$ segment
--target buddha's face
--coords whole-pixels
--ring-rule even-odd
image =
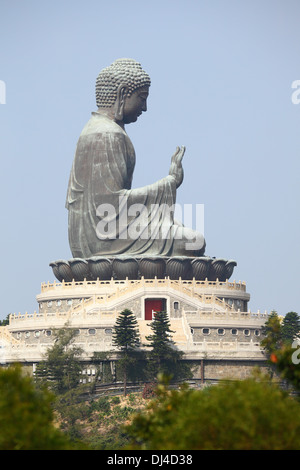
[[[123,114],[123,120],[124,124],[128,124],[137,121],[138,117],[144,112],[147,111],[147,100],[149,92],[149,86],[145,86],[140,88],[139,88],[132,93],[130,97],[126,97],[124,105]]]

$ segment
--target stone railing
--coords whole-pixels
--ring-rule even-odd
[[[208,341],[194,342],[188,345],[187,349],[192,350],[211,351],[215,350],[216,351],[250,351],[263,352],[262,348],[259,342],[251,340],[248,342],[230,341]]]
[[[58,312],[47,312],[43,313],[35,312],[31,314],[25,313],[24,315],[20,314],[11,314],[9,326],[12,327],[18,323],[18,327],[20,327],[19,323],[22,322],[22,327],[33,327],[33,323],[39,322],[45,326],[49,325],[53,326],[53,322],[55,318],[55,327],[60,326],[72,320],[83,320],[95,318],[97,322],[100,320],[108,320],[113,319],[120,313],[119,310],[103,310],[99,312],[98,308],[96,311],[90,310],[87,312],[84,308],[81,312],[76,311]]]
[[[185,310],[183,309],[182,313],[187,319],[188,323],[195,322],[208,322],[215,323],[219,324],[221,320],[221,322],[233,322],[231,321],[245,322],[245,325],[250,322],[252,324],[256,323],[260,325],[265,323],[269,317],[267,312],[262,313],[259,311],[255,313],[250,311],[246,312],[225,309],[223,310],[214,310],[216,309],[208,310]]]
[[[202,357],[209,358],[211,354],[213,358],[224,358],[228,354],[231,359],[238,358],[249,358],[264,359],[264,355],[259,343],[252,341],[245,343],[239,342],[211,341],[193,342],[187,341],[184,343],[180,343],[180,348],[187,356]],[[20,342],[11,344],[3,349],[1,359],[1,363],[22,362],[38,362],[42,360],[48,348],[52,346],[52,343],[27,344]],[[88,360],[93,357],[94,352],[110,352],[116,350],[110,342],[86,343],[82,343],[78,342],[77,345],[83,348],[84,352],[81,358],[83,360]]]
[[[95,309],[92,308],[88,310],[81,304],[81,309],[75,309],[65,312],[42,312],[44,313],[35,312],[31,314],[11,314],[9,326],[11,328],[15,327],[19,328],[32,327],[42,325],[47,329],[53,326],[58,327],[63,325],[68,322],[78,322],[83,321],[85,325],[90,323],[91,324],[105,323],[105,321],[114,321],[121,311],[118,309],[98,309],[95,303]],[[250,324],[254,324],[261,325],[265,323],[268,317],[268,313],[259,313],[234,311],[226,309],[222,310],[188,310],[182,309],[182,316],[187,324],[198,322],[217,324],[234,322],[245,323],[245,327]]]
[[[153,286],[153,287],[165,285],[169,286],[173,286],[177,285],[195,289],[205,289],[213,287],[218,288],[223,288],[227,290],[238,290],[244,292],[246,291],[246,286],[245,282],[231,282],[227,280],[223,282],[219,281],[208,281],[207,279],[202,281],[194,280],[173,280],[169,278],[159,279],[156,278],[152,279],[147,279],[143,278],[136,280],[131,280],[127,279],[123,280],[116,280],[112,279],[107,281],[98,280],[92,281],[83,280],[85,281],[59,282],[54,281],[53,283],[48,282],[41,284],[41,293],[49,292],[55,290],[70,290],[81,287],[87,290],[105,289],[111,287],[115,288],[117,287],[122,288],[136,285]]]

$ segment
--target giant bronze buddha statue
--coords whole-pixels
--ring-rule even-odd
[[[79,138],[70,176],[66,204],[69,214],[68,230],[70,247],[74,258],[89,258],[95,256],[107,256],[111,257],[119,255],[140,256],[148,255],[155,256],[203,256],[205,249],[205,241],[203,235],[174,221],[174,210],[176,199],[176,191],[183,181],[182,159],[185,151],[185,147],[177,148],[171,160],[169,175],[152,184],[139,188],[132,188],[132,180],[135,163],[135,153],[134,148],[125,130],[125,125],[135,122],[141,114],[147,110],[147,101],[150,84],[150,79],[139,63],[131,59],[120,59],[100,72],[96,82],[96,95],[97,111],[92,113]]]

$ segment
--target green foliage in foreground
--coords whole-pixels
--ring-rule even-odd
[[[101,397],[90,402],[73,403],[74,397],[70,401],[63,397],[66,408],[62,423],[65,433],[54,427],[53,396],[46,391],[37,390],[31,378],[22,375],[21,368],[12,367],[8,369],[0,369],[0,450],[64,450],[95,449],[190,450],[300,450],[300,403],[283,391],[267,377],[225,383],[200,390],[192,390],[184,387],[180,390],[169,390],[167,386],[160,384],[156,390],[157,396],[151,401],[148,408],[144,409],[145,401],[138,395],[129,394],[126,402],[118,397]],[[124,426],[129,421],[130,425]]]
[[[21,367],[11,367],[7,369],[0,369],[0,450],[70,450],[71,446],[65,435],[54,426],[54,416],[51,404],[53,397],[49,392],[36,389],[31,378],[22,376]]]
[[[201,391],[184,389],[177,391],[168,390],[163,384],[158,387],[159,397],[152,401],[147,413],[142,413],[135,417],[131,425],[126,428],[133,441],[130,449],[155,450],[300,450],[300,404],[269,381],[249,379],[242,381],[225,383],[215,386],[208,387]]]

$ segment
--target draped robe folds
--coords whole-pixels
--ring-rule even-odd
[[[137,189],[131,189],[132,179],[135,162],[135,152],[132,144],[126,132],[115,122],[95,111],[79,137],[69,181],[66,204],[69,214],[69,243],[74,258],[88,258],[93,256],[130,255],[136,256],[145,254],[167,256],[171,253],[178,226],[174,222],[173,215],[169,210],[176,202],[176,183],[174,178],[170,175],[153,184]],[[141,212],[137,211],[141,207],[145,209]],[[104,211],[112,207],[114,210]],[[133,206],[137,204],[142,206]]]

